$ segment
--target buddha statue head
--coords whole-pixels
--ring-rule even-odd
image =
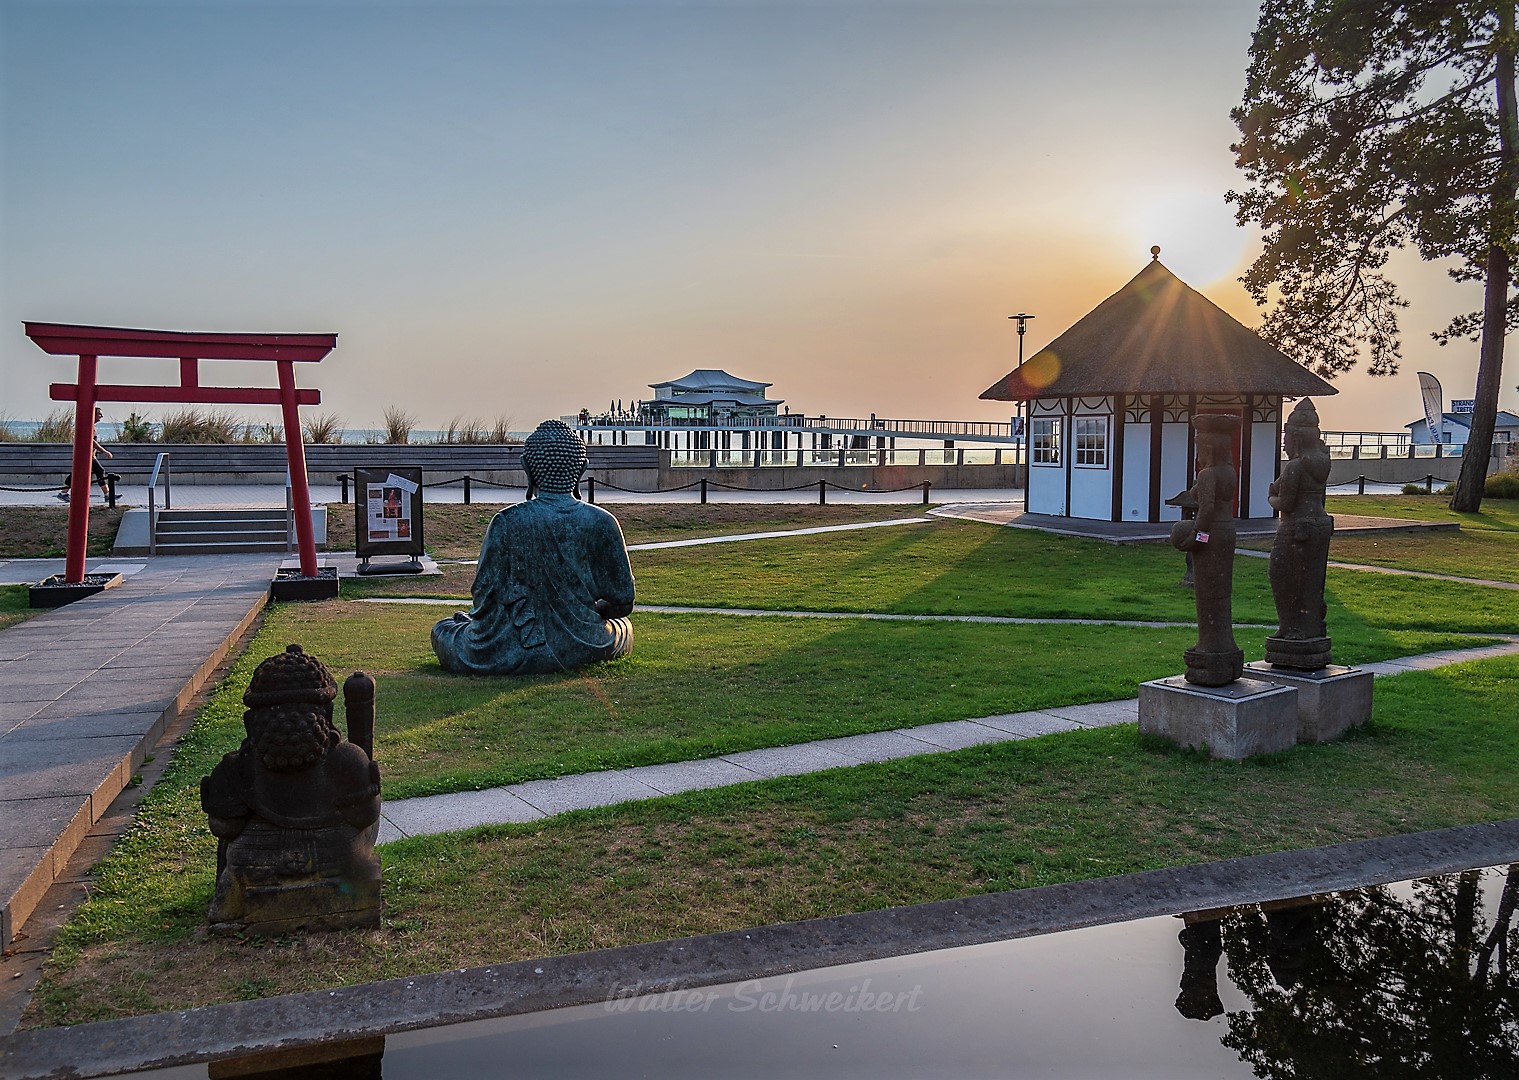
[[[566,424],[558,420],[546,420],[526,439],[522,456],[523,468],[532,487],[541,493],[565,494],[573,491],[587,465],[588,453],[585,444]]]

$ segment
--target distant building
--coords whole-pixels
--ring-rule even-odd
[[[1190,487],[1194,478],[1193,415],[1231,412],[1242,420],[1235,447],[1239,517],[1272,515],[1266,494],[1279,469],[1283,398],[1335,395],[1335,388],[1299,365],[1173,275],[1157,258],[1122,288],[1035,355],[979,396],[983,399],[1028,401],[1029,459],[1026,500],[1028,512],[1099,520],[1155,522],[1180,519],[1180,510],[1163,502]]]
[[[772,384],[745,380],[716,369],[699,369],[682,378],[650,385],[654,398],[639,402],[639,414],[644,423],[707,423],[720,425],[753,417],[776,416],[783,401],[768,399],[765,393]]]
[[[1427,445],[1437,442],[1463,445],[1467,442],[1472,418],[1469,412],[1447,412],[1443,414],[1443,430],[1439,439],[1432,438],[1427,419],[1421,418],[1404,426],[1409,429],[1412,443],[1416,445]],[[1493,441],[1505,443],[1519,442],[1519,416],[1504,410],[1497,413]]]

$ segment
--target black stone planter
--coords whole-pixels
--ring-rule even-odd
[[[84,574],[83,581],[75,583],[66,582],[63,575],[55,575],[29,587],[29,607],[34,609],[57,608],[121,584],[124,575],[118,573]]]
[[[276,576],[271,584],[271,599],[283,601],[313,601],[337,598],[339,594],[339,576],[336,567],[320,567],[315,577],[302,576],[298,568],[283,568],[277,571]]]

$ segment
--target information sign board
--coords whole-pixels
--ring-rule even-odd
[[[374,467],[355,467],[355,551],[362,560],[378,555],[420,555],[423,551],[423,505],[422,468],[418,466]]]

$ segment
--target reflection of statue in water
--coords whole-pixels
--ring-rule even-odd
[[[246,737],[238,750],[227,755],[201,783],[201,801],[218,844],[216,892],[208,916],[215,925],[271,935],[299,928],[324,929],[380,924],[380,864],[373,851],[380,811],[380,773],[372,758],[374,682],[357,672],[343,686],[351,741],[345,742],[332,721],[336,685],[326,667],[295,644],[259,664],[244,696]]]
[[[1237,487],[1231,453],[1232,437],[1240,422],[1237,416],[1205,414],[1192,419],[1197,436],[1197,476],[1193,486],[1177,498],[1181,506],[1195,501],[1196,518],[1177,522],[1170,533],[1173,546],[1192,555],[1199,636],[1197,644],[1185,652],[1187,682],[1203,686],[1224,686],[1240,678],[1243,672],[1243,652],[1234,640],[1232,621],[1232,580],[1236,533],[1233,504]]]
[[[563,422],[544,421],[525,442],[522,464],[536,495],[495,515],[486,531],[472,591],[474,607],[435,624],[431,642],[442,666],[452,672],[483,675],[525,675],[558,672],[626,655],[632,648],[631,612],[634,600],[634,583],[623,537],[616,519],[606,511],[576,499],[572,492],[588,461],[585,445]]]
[[[1223,951],[1220,923],[1217,917],[1195,919],[1190,915],[1184,916],[1188,921],[1177,937],[1184,949],[1183,970],[1175,1006],[1179,1013],[1186,1018],[1207,1021],[1225,1012],[1218,989],[1217,966]]]
[[[1325,488],[1330,469],[1329,455],[1320,435],[1318,415],[1310,399],[1300,401],[1285,424],[1284,448],[1288,458],[1279,478],[1270,486],[1269,504],[1281,514],[1270,556],[1270,581],[1279,617],[1279,630],[1266,639],[1266,661],[1274,666],[1314,671],[1331,663],[1331,641],[1327,635],[1324,593],[1327,561],[1335,520],[1324,511]]]

